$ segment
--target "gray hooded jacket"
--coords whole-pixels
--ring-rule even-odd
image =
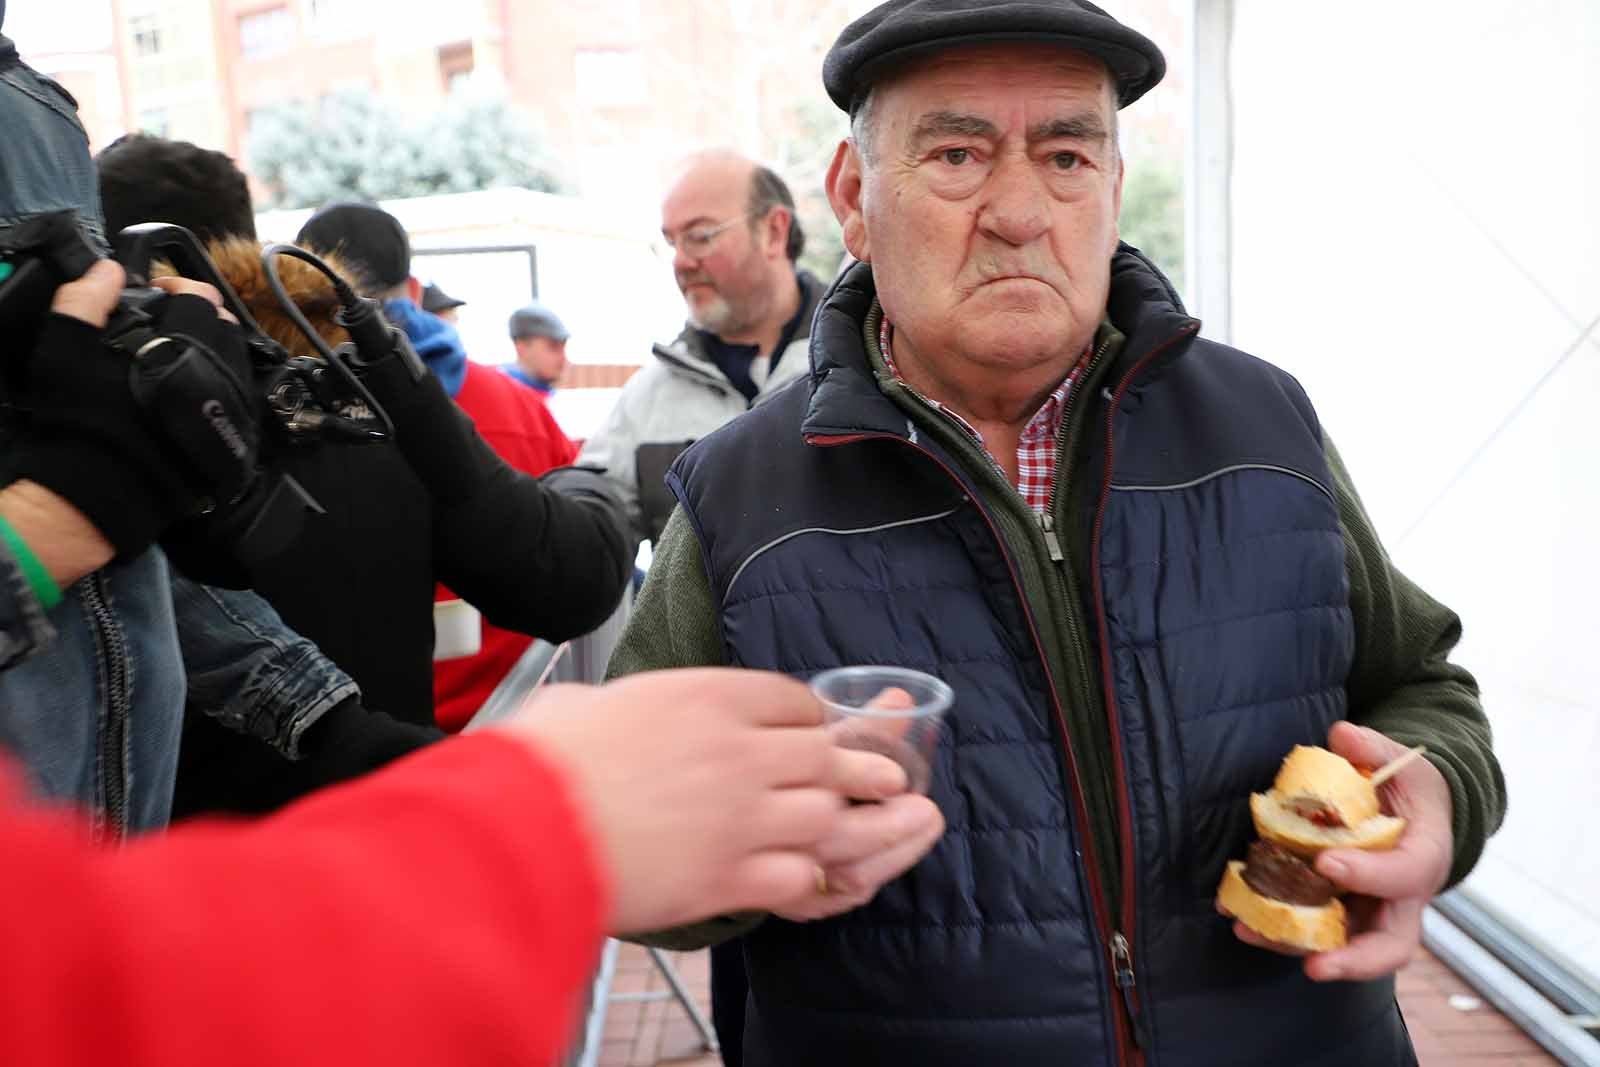
[[[697,332],[688,326],[670,345],[653,346],[654,358],[626,383],[604,426],[586,442],[574,466],[602,470],[621,494],[637,537],[655,542],[676,502],[663,481],[669,465],[686,446],[761,403],[785,385],[809,372],[808,349],[812,317],[825,287],[813,274],[799,272],[802,303],[799,328],[772,368],[772,359],[757,360],[751,371],[759,393],[749,402],[705,352]]]

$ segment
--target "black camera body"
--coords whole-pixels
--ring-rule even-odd
[[[294,478],[274,466],[285,450],[333,437],[348,440],[381,440],[385,432],[339,414],[361,396],[351,396],[342,376],[321,361],[295,358],[263,332],[191,232],[174,225],[147,224],[128,228],[114,238],[114,257],[126,271],[127,284],[101,338],[130,358],[130,386],[136,403],[163,435],[180,461],[207,461],[212,484],[229,486],[230,499],[207,501],[198,513],[169,532],[163,543],[181,569],[204,582],[237,587],[248,586],[250,570],[296,542],[308,515],[323,509]],[[56,289],[82,276],[99,257],[78,228],[74,211],[41,215],[0,232],[0,344],[10,351],[31,352]],[[163,337],[155,318],[168,295],[148,282],[155,260],[169,262],[179,275],[213,285],[243,330],[249,368],[236,368],[183,338]],[[28,417],[26,359],[0,359],[0,398],[24,425]],[[242,469],[226,470],[230,457]]]

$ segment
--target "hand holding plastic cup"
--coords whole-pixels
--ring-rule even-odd
[[[874,752],[893,758],[906,771],[909,792],[926,794],[930,784],[933,761],[943,728],[943,719],[953,700],[953,691],[943,680],[913,669],[886,666],[858,666],[830,669],[812,678],[809,686],[825,707],[825,721],[836,730],[840,746]]]

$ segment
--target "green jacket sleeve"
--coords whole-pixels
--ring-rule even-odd
[[[651,670],[727,665],[718,625],[717,612],[702,558],[699,542],[682,507],[673,509],[653,554],[650,570],[607,666],[607,680]]]
[[[1426,744],[1428,759],[1440,770],[1451,791],[1454,858],[1448,884],[1452,886],[1465,877],[1479,860],[1488,837],[1498,829],[1505,813],[1506,791],[1502,770],[1492,750],[1490,726],[1479,700],[1478,686],[1470,673],[1447,658],[1461,636],[1461,623],[1455,613],[1426,594],[1395,567],[1382,546],[1332,442],[1325,443],[1344,535],[1355,637],[1355,656],[1348,683],[1350,719],[1408,746]]]
[[[726,665],[726,658],[717,623],[717,614],[697,539],[681,507],[673,509],[654,552],[650,571],[607,667],[607,680],[649,670]],[[675,929],[625,935],[624,939],[664,949],[686,951],[714,945],[752,930],[766,917],[761,912],[718,917]]]

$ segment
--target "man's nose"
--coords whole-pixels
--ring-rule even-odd
[[[985,183],[984,201],[977,219],[981,228],[1006,243],[1017,246],[1025,245],[1043,235],[1048,229],[1048,194],[1033,162],[1023,154],[1005,154],[997,160]]]
[[[685,248],[685,242],[680,239],[673,250],[673,266],[676,273],[680,276],[691,274],[696,271],[700,262],[700,258],[690,255]]]

